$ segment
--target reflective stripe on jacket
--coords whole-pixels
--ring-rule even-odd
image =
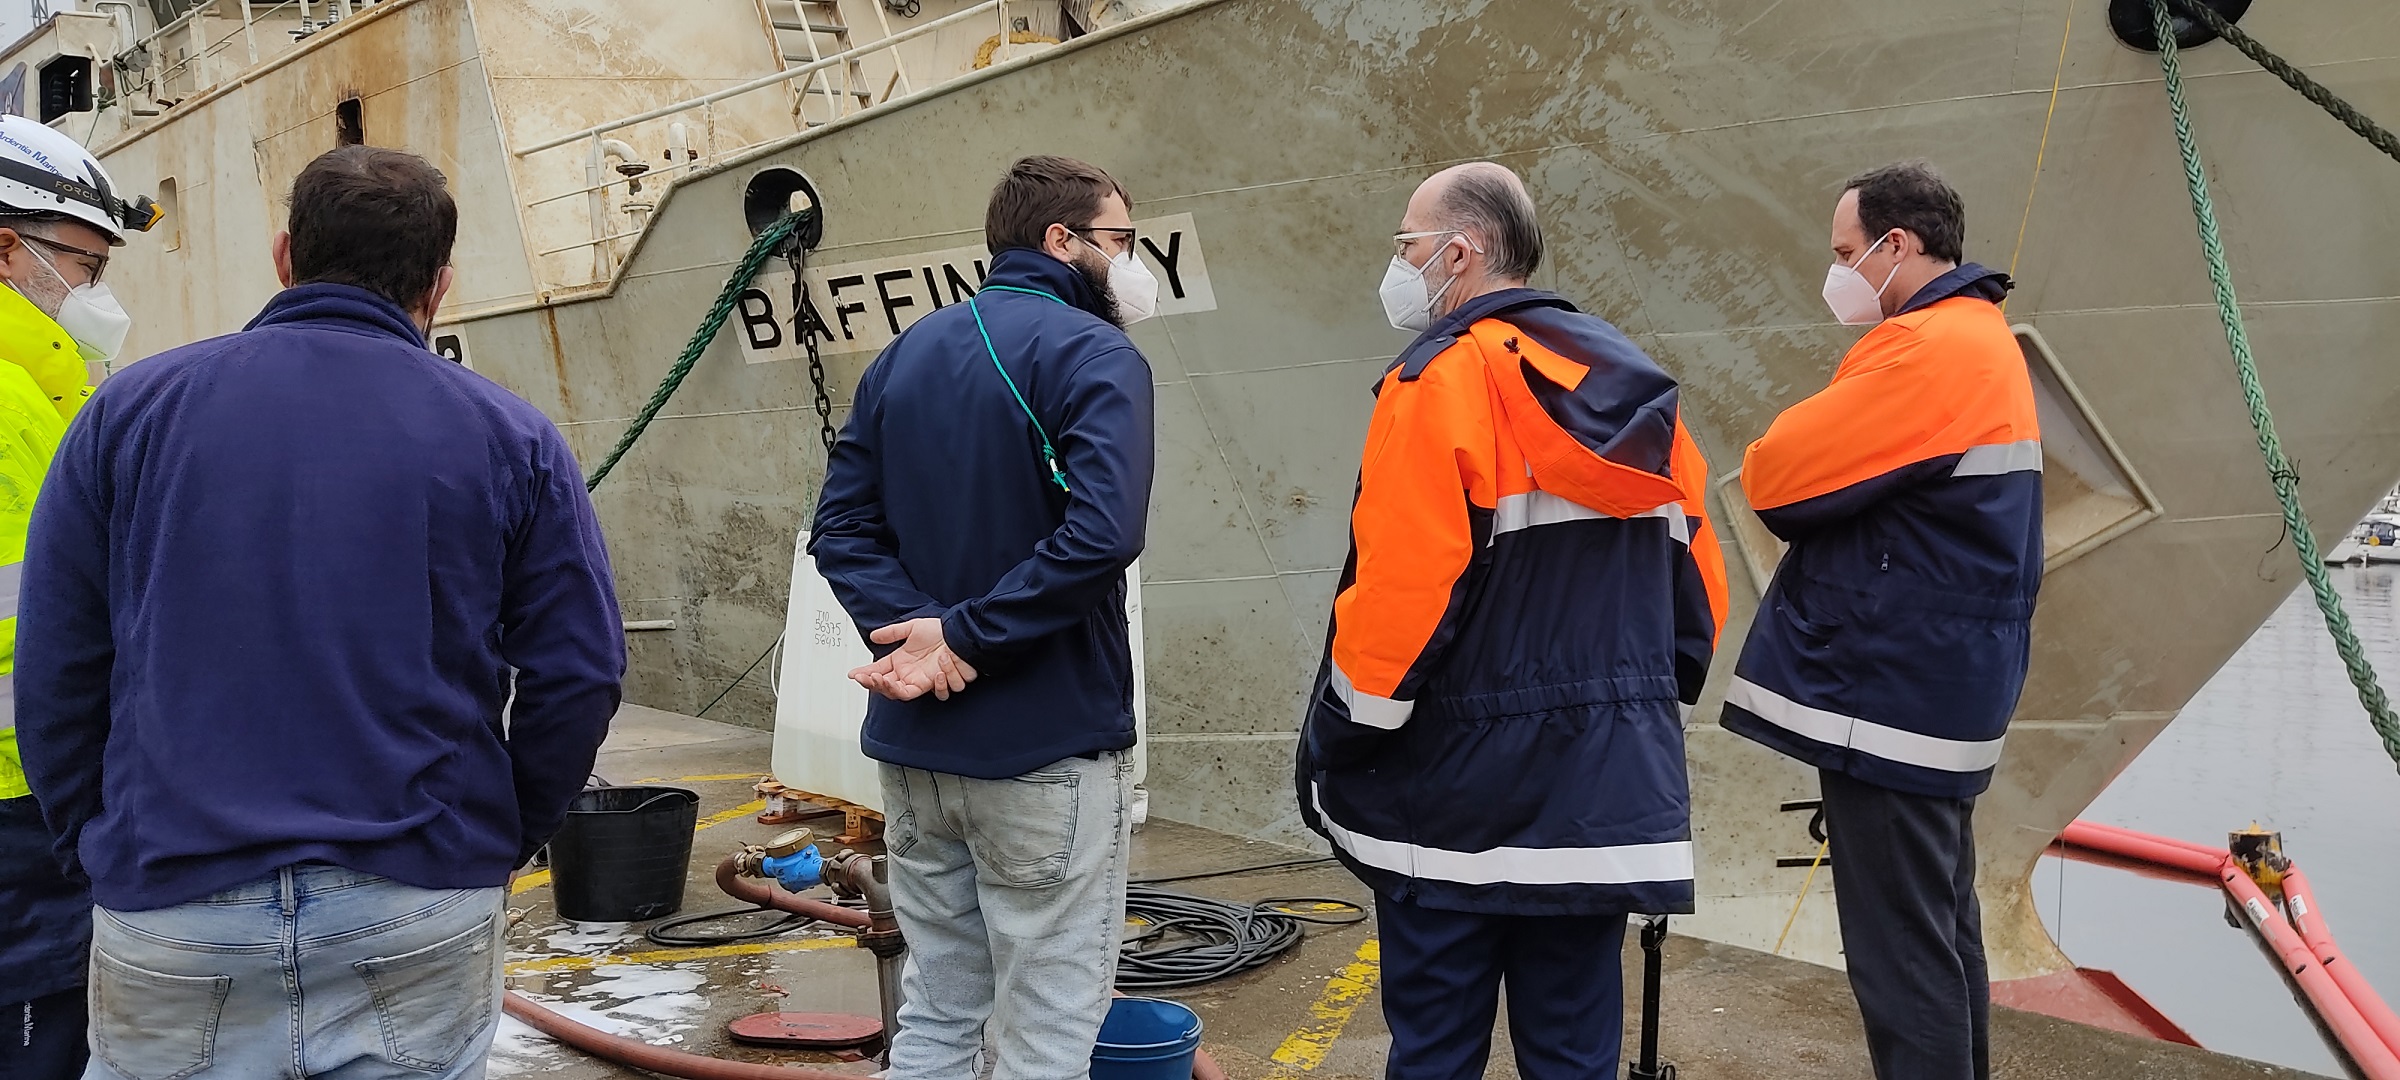
[[[1702,504],[1708,467],[1677,416],[1677,384],[1613,327],[1548,293],[1518,289],[1475,298],[1424,333],[1382,378],[1362,457],[1351,553],[1335,603],[1328,649],[1305,722],[1297,775],[1302,816],[1368,885],[1428,907],[1497,913],[1570,914],[1689,911],[1693,898],[1689,806],[1679,701],[1696,701],[1724,615],[1724,564]]]
[[[2027,671],[2032,613],[2043,564],[2041,447],[2035,401],[2025,358],[1994,302],[2006,295],[2006,277],[1969,263],[1929,285],[1903,311],[1874,328],[1847,353],[1828,388],[1788,409],[1748,451],[1741,478],[1751,503],[1767,527],[1791,545],[1761,603],[1726,697],[1723,726],[1810,764],[1898,790],[1952,798],[1986,789]]]

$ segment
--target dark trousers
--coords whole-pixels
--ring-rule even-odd
[[[1915,795],[1865,783],[1838,772],[1821,771],[1821,784],[1847,972],[1864,1021],[1870,1054],[1877,1080],[1986,1080],[1988,1075],[1989,986],[1976,893],[1972,816],[1975,799]]]
[[[1480,1080],[1488,1058],[1501,985],[1507,986],[1510,1036],[1522,1080],[1615,1080],[1623,1025],[1622,947],[1626,916],[1498,916],[1436,910],[1378,896],[1376,906],[1381,952],[1383,1009],[1392,1038],[1386,1080]]]
[[[0,1004],[0,1080],[75,1080],[83,1074],[88,1055],[86,1039],[87,1020],[85,990],[81,987],[29,1001]]]

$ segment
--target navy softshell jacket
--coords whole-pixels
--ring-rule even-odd
[[[1135,739],[1123,576],[1143,548],[1154,460],[1153,395],[1150,367],[1121,329],[1094,313],[1098,297],[1077,270],[1037,250],[1002,250],[973,305],[955,302],[927,315],[896,338],[861,376],[852,414],[832,453],[808,549],[862,635],[911,618],[939,617],[948,644],[981,678],[945,702],[930,695],[908,702],[871,697],[861,741],[868,757],[896,765],[980,778],[1014,777],[1071,756],[1131,748]],[[1045,431],[1068,483],[1061,491],[1041,447]]]

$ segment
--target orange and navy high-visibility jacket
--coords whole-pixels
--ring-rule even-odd
[[[1950,798],[1975,795],[1987,788],[2027,672],[2032,613],[2043,567],[2042,455],[2035,400],[2026,361],[1996,303],[2011,285],[2004,275],[1968,263],[1921,289],[1903,310],[1871,330],[1845,355],[1828,388],[1784,411],[1746,454],[1741,480],[1765,526],[1790,544],[1756,615],[1727,694],[1723,726],[1803,761],[1897,790]]]
[[[1693,866],[1681,703],[1696,702],[1724,616],[1724,564],[1702,505],[1708,467],[1678,417],[1678,385],[1615,328],[1549,293],[1517,288],[1473,299],[1426,330],[1382,377],[1363,453],[1348,562],[1334,606],[1328,652],[1312,695],[1297,764],[1301,812],[1355,874],[1380,893],[1435,908],[1487,913],[1576,914],[1691,911]]]

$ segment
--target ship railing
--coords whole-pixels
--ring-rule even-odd
[[[246,55],[241,67],[255,66],[262,58],[339,23],[375,0],[240,0],[241,21],[221,37],[210,40],[202,29],[217,6],[214,2],[193,3],[185,11],[146,34],[140,34],[137,9],[132,0],[93,0],[93,10],[104,13],[119,27],[119,44],[111,60],[121,71],[138,76],[119,92],[133,115],[155,115],[159,107],[171,105],[189,95],[204,92],[224,80],[214,77],[209,62],[240,41]],[[261,22],[292,10],[298,21],[290,43],[269,42],[263,53],[257,35]],[[161,57],[180,34],[188,41],[182,57],[162,64]],[[178,95],[174,83],[188,72],[193,76],[191,85]],[[148,109],[138,107],[131,97],[137,92],[154,105]]]
[[[580,144],[585,156],[585,183],[580,187],[531,198],[524,204],[529,209],[579,197],[587,199],[591,237],[534,253],[537,258],[593,249],[592,281],[606,280],[613,272],[613,244],[639,236],[647,227],[648,201],[623,204],[620,209],[633,211],[631,228],[612,229],[607,203],[608,190],[654,184],[663,188],[727,158],[789,136],[782,133],[729,146],[720,144],[716,106],[733,98],[775,90],[803,80],[812,80],[874,54],[889,52],[910,41],[982,17],[998,17],[1003,51],[1011,39],[1006,0],[985,0],[950,14],[893,32],[881,38],[745,82],[513,149],[512,155],[521,160]],[[666,167],[649,169],[641,154],[611,135],[635,126],[676,117],[688,118],[670,124]],[[692,146],[690,122],[698,121],[700,145]],[[616,179],[608,177],[610,160],[621,161]],[[893,87],[887,86],[883,102],[894,100]],[[901,97],[912,92],[898,77]],[[895,51],[892,58],[897,73],[900,61]]]

